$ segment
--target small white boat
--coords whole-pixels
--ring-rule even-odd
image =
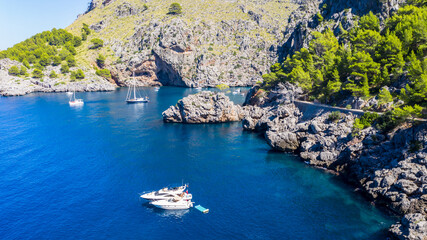
[[[133,75],[133,79],[132,84],[128,90],[127,96],[126,99],[127,104],[128,103],[148,103],[149,101],[149,100],[148,96],[142,97],[138,96],[139,94],[136,89],[135,79]],[[134,76],[134,73],[133,74]]]
[[[67,95],[72,95],[74,93],[70,91],[69,92],[68,90]]]
[[[197,87],[196,89],[197,91],[201,91],[202,89],[202,87]]]
[[[167,210],[179,210],[188,209],[192,207],[193,207],[193,202],[189,201],[191,200],[186,200],[175,198],[171,198],[173,199],[165,200],[160,200],[151,202],[149,203],[159,208]]]
[[[233,90],[233,95],[236,95],[241,93],[241,91],[242,90],[238,89],[234,91]]]
[[[72,97],[70,98],[69,105],[72,106],[80,106],[84,105],[84,103],[83,99],[77,99],[75,95],[75,89],[73,93],[72,92]]]
[[[156,92],[158,92],[160,89],[160,87],[155,87],[154,90]]]

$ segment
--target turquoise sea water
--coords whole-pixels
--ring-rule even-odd
[[[262,138],[256,134],[242,132],[240,123],[207,125],[164,124],[161,119],[161,112],[181,98],[196,91],[189,89],[165,87],[158,92],[146,88],[152,102],[144,105],[128,105],[124,102],[126,88],[115,92],[77,93],[86,101],[82,108],[69,108],[67,94],[33,94],[21,97],[0,98],[0,239],[386,239],[385,230],[396,220],[373,207],[334,177],[323,172],[306,166],[297,157],[271,151]],[[182,179],[189,183],[194,202],[210,209],[210,214],[203,214],[195,209],[175,212],[156,209],[139,199],[139,192],[158,189],[172,183],[181,183]],[[244,97],[231,95],[234,101],[242,103]]]

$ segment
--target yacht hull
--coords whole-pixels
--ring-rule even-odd
[[[143,103],[147,103],[150,101],[146,100],[126,100],[126,102],[130,104]]]
[[[70,101],[69,104],[71,106],[83,106],[84,104],[84,102],[74,102]]]
[[[168,210],[183,210],[191,208],[193,205],[193,203],[189,201],[183,201],[176,203],[172,203],[165,201],[161,200],[163,201],[158,201],[152,202],[150,203],[158,208]]]
[[[166,200],[168,200],[174,198],[176,195],[175,196],[170,194],[166,195],[159,195],[148,193],[150,194],[147,194],[141,195],[141,198],[151,201]],[[190,200],[192,199],[192,195],[190,194],[186,194],[183,198],[183,200]]]

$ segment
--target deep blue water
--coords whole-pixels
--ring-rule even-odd
[[[254,134],[242,132],[240,123],[209,125],[194,125],[164,124],[161,120],[161,112],[181,98],[193,92],[189,89],[164,87],[157,93],[148,88],[152,102],[145,105],[125,105],[126,89],[113,92],[89,93],[77,93],[86,100],[83,108],[69,108],[67,94],[33,94],[21,97],[0,98],[0,239],[385,239],[384,230],[395,221],[372,206],[332,176],[306,166],[295,157],[271,151],[262,138]],[[189,183],[194,202],[210,209],[210,214],[203,214],[194,209],[178,212],[158,210],[139,200],[139,192],[158,189],[172,183],[181,183],[182,179]],[[232,96],[236,102],[243,102],[243,96]]]

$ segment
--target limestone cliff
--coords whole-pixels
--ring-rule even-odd
[[[168,14],[168,7],[174,1],[164,0],[103,0],[93,0],[90,4],[87,12],[79,17],[67,30],[79,35],[83,23],[88,24],[93,31],[88,40],[95,38],[102,38],[106,44],[100,51],[86,50],[91,41],[86,42],[78,55],[81,64],[92,65],[99,53],[103,53],[107,58],[107,68],[111,70],[113,77],[119,85],[125,85],[128,78],[134,70],[141,85],[167,85],[191,87],[204,86],[215,86],[222,83],[232,86],[247,86],[261,80],[261,74],[266,73],[270,65],[279,59],[280,49],[284,42],[283,36],[290,13],[299,6],[289,0],[278,1],[274,0],[245,0],[178,1],[182,6],[182,14],[176,15]]]

